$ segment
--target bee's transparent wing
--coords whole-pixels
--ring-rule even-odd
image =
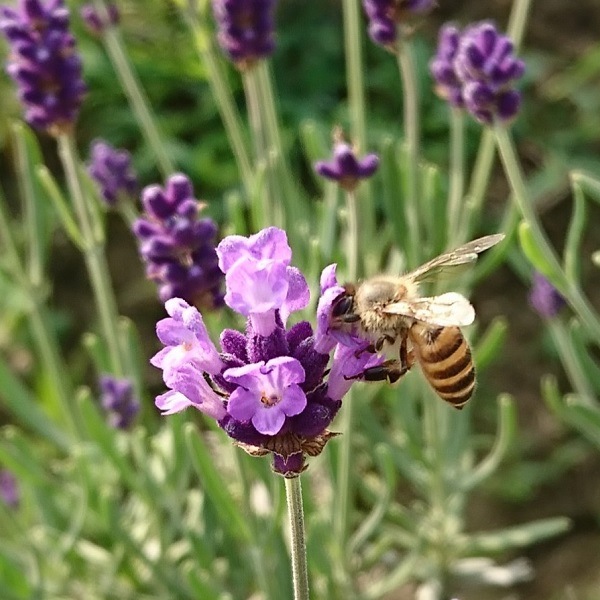
[[[505,236],[504,234],[493,234],[476,239],[453,250],[436,257],[407,274],[406,277],[413,281],[423,281],[450,267],[458,267],[474,261],[477,259],[478,254],[495,245],[501,241]]]
[[[405,316],[438,327],[456,326],[460,327],[472,324],[475,317],[475,312],[469,301],[459,293],[451,292],[436,296],[419,298],[411,300],[395,302],[386,306],[382,312]]]

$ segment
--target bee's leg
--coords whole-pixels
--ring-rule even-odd
[[[393,359],[384,362],[380,365],[368,368],[353,377],[346,377],[346,379],[359,379],[370,382],[381,381],[389,381],[390,383],[394,383],[400,379],[408,370],[406,367],[402,366],[398,360]]]

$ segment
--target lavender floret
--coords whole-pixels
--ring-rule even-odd
[[[529,296],[529,303],[540,316],[548,319],[557,316],[566,303],[564,299],[561,295],[547,279],[541,274],[536,272],[533,276],[532,287]]]
[[[98,36],[102,35],[107,27],[116,26],[120,20],[120,14],[117,6],[112,2],[110,2],[105,5],[106,9],[105,14],[101,14],[93,4],[87,4],[82,7],[80,11],[80,14],[84,22],[91,33]]]
[[[108,417],[109,424],[113,427],[120,429],[129,429],[132,425],[140,409],[140,403],[135,394],[132,382],[128,379],[122,379],[114,377],[110,375],[102,375],[99,379],[99,384],[101,395],[100,402]]]

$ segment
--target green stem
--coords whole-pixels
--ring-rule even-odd
[[[79,162],[75,142],[71,134],[62,134],[57,138],[60,158],[65,172],[67,183],[77,216],[84,241],[84,257],[99,314],[102,330],[114,375],[119,376],[123,374],[117,322],[118,317],[117,306],[103,250],[103,246],[96,233],[97,225],[93,221],[95,212],[86,204],[94,200],[85,197],[79,176],[78,169]]]
[[[246,137],[239,113],[222,67],[216,55],[215,48],[208,31],[203,27],[196,14],[191,11],[184,11],[184,16],[192,31],[196,47],[201,60],[207,72],[209,85],[222,121],[242,179],[243,185],[247,195],[251,193],[253,180],[251,159],[248,151]]]
[[[303,503],[300,477],[285,478],[285,486],[291,535],[291,556],[294,596],[294,600],[309,600],[309,592],[306,547],[304,525]]]
[[[357,281],[360,272],[359,261],[360,251],[359,247],[360,243],[359,237],[358,212],[357,197],[355,191],[348,191],[346,195],[347,223],[348,223],[347,240],[348,265],[347,270],[347,276],[349,281]]]
[[[515,50],[518,50],[522,42],[532,0],[514,0],[507,30],[508,35],[513,41],[515,46]]]
[[[103,40],[108,54],[123,88],[128,98],[143,136],[149,146],[153,151],[162,175],[165,179],[175,171],[174,166],[166,151],[161,135],[158,130],[155,117],[152,113],[148,100],[131,66],[126,54],[118,31],[113,27],[107,27],[104,32]],[[101,0],[96,0],[103,7]]]
[[[344,41],[346,64],[346,76],[348,92],[348,101],[352,141],[358,148],[359,152],[365,152],[367,148],[367,135],[365,89],[363,57],[363,42],[364,38],[361,9],[359,0],[343,0]],[[368,247],[368,243],[373,239],[375,228],[375,213],[372,194],[372,187],[370,179],[362,182],[358,196],[360,199],[359,206],[361,229],[360,233],[365,251]]]
[[[41,361],[48,372],[50,385],[54,386],[54,393],[71,427],[76,432],[79,428],[79,422],[74,410],[73,397],[73,391],[70,386],[66,367],[63,362],[54,337],[49,326],[49,319],[41,300],[40,286],[28,279],[18,254],[6,213],[4,209],[5,205],[3,195],[0,191],[0,240],[9,262],[11,271],[19,284],[30,299],[30,324]]]
[[[17,151],[17,159],[18,181],[21,195],[24,205],[24,213],[27,230],[28,250],[28,265],[29,279],[33,287],[37,287],[41,285],[43,277],[42,272],[42,265],[41,234],[38,217],[38,211],[36,205],[35,195],[31,173],[31,169],[28,163],[28,158],[25,140],[23,135],[15,135]]]
[[[463,204],[464,184],[465,162],[464,115],[462,111],[456,108],[451,108],[450,133],[450,175],[449,194],[447,204],[448,232],[449,246],[454,247],[462,241],[458,237],[463,219]]]
[[[494,131],[506,174],[513,190],[513,197],[523,217],[530,227],[532,237],[537,247],[543,254],[556,279],[559,289],[573,309],[577,312],[594,337],[600,340],[600,321],[587,300],[583,295],[576,282],[568,280],[557,256],[547,239],[536,214],[527,190],[522,172],[509,134],[506,128],[501,125],[495,125]]]
[[[403,115],[408,168],[406,175],[407,181],[407,232],[409,237],[406,249],[409,267],[415,267],[420,258],[419,254],[421,249],[421,236],[419,218],[419,158],[420,152],[419,94],[415,63],[411,46],[405,42],[399,47],[397,56],[399,69],[403,87],[404,115]]]

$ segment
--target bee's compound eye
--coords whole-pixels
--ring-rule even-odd
[[[337,299],[333,305],[331,313],[332,317],[340,317],[346,314],[351,311],[353,304],[353,297],[348,295],[344,294]]]

